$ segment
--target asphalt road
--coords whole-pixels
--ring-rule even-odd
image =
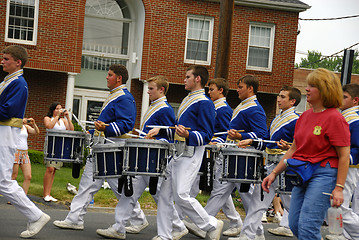
[[[29,197],[45,212],[52,217],[51,218],[50,222],[43,228],[41,232],[34,237],[34,239],[59,240],[79,240],[100,239],[104,239],[96,234],[96,228],[108,228],[114,221],[113,209],[96,208],[90,209],[89,210],[85,217],[85,228],[83,231],[67,230],[60,229],[52,225],[53,220],[63,220],[66,216],[68,211],[66,206],[60,204],[50,203],[44,203],[41,198],[35,197]],[[6,199],[0,195],[0,240],[20,239],[19,234],[26,229],[26,218],[16,210],[14,206],[8,205]],[[132,240],[151,240],[152,237],[156,235],[156,217],[153,213],[147,212],[146,213],[150,225],[139,234],[127,234],[127,239]],[[281,237],[275,236],[267,232],[267,228],[272,228],[277,226],[277,224],[271,223],[264,223],[265,233],[266,240],[284,240],[297,239],[294,237]],[[189,234],[182,238],[184,240],[200,239],[193,235]],[[322,232],[323,238],[328,232],[327,227],[322,227]],[[229,221],[224,219],[224,230],[228,227]],[[221,239],[225,240],[229,238],[222,236]]]

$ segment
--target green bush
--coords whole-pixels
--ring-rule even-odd
[[[43,152],[35,150],[30,150],[29,148],[28,153],[29,157],[32,164],[43,164],[44,160],[44,156]]]

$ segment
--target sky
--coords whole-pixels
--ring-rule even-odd
[[[300,33],[297,38],[296,55],[296,63],[300,62],[302,58],[306,58],[306,55],[300,53],[307,53],[308,50],[321,52],[323,56],[328,56],[340,51],[354,44],[359,42],[359,17],[353,18],[338,20],[314,21],[309,21],[299,20],[299,24],[298,26]],[[310,6],[311,8],[299,14],[299,18],[307,19],[318,18],[331,18],[355,15],[359,15],[359,0],[300,0]],[[359,49],[359,44],[351,49]]]

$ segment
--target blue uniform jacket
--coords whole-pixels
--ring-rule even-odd
[[[264,111],[257,99],[255,95],[244,100],[238,105],[234,111],[229,125],[229,129],[244,130],[244,132],[241,131],[242,139],[255,139],[259,138],[264,139],[268,139],[268,133],[266,123],[266,116]],[[258,147],[260,149],[262,148],[262,144],[259,144]]]
[[[226,101],[226,98],[220,98],[213,102],[215,107],[216,113],[215,123],[214,130],[215,133],[220,132],[225,132],[228,130],[229,126],[229,122],[230,122],[233,111]],[[211,142],[224,143],[227,137],[227,134],[223,134],[223,135],[214,136],[211,141]]]
[[[352,107],[342,111],[342,114],[346,120],[348,122],[351,136],[350,157],[350,165],[358,165],[359,163],[359,115],[354,111],[356,111],[356,107]]]
[[[110,125],[106,127],[105,134],[106,137],[113,137],[120,136],[132,130],[134,126],[136,118],[136,106],[135,101],[131,93],[127,89],[124,84],[110,91],[110,94],[104,103],[100,114],[98,120]],[[93,133],[93,130],[89,132]]]
[[[186,141],[187,145],[192,146],[200,146],[205,145],[209,143],[213,135],[214,128],[215,110],[213,102],[205,95],[204,89],[190,92],[187,97],[183,99],[178,111],[178,115],[177,124],[187,127],[192,128],[189,130],[189,137]]]
[[[271,123],[269,131],[270,140],[276,141],[280,141],[282,139],[290,143],[294,142],[293,141],[296,121],[298,120],[299,116],[300,115],[295,112],[295,107],[292,107],[282,112],[275,117]],[[267,150],[267,152],[271,150],[278,149],[280,149],[279,148],[276,143],[268,143],[266,144]]]
[[[143,118],[143,121],[141,125],[141,130],[146,133],[148,133],[151,128],[145,127],[148,125],[175,126],[175,116],[173,108],[169,105],[165,96],[163,97],[158,99],[152,102],[148,109],[147,110]],[[173,139],[173,133],[174,132],[169,129],[167,129],[163,131],[160,131],[158,135],[154,136],[157,140],[161,140],[172,141]]]
[[[11,126],[21,128],[23,124],[22,121],[25,111],[27,102],[28,92],[28,86],[23,76],[23,69],[20,70],[6,76],[3,82],[0,83],[0,125]]]

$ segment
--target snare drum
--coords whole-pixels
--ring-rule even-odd
[[[266,164],[268,164],[273,163],[278,164],[284,155],[285,154],[271,154],[267,153],[265,154],[266,158]]]
[[[44,160],[47,161],[72,162],[78,163],[82,163],[83,157],[85,136],[86,134],[78,131],[62,130],[46,129],[46,135],[44,145]]]
[[[206,145],[200,169],[198,173],[199,176],[200,174],[200,179],[199,186],[200,190],[203,190],[209,192],[213,189],[213,185],[214,169],[215,159],[217,158],[218,154],[219,151],[217,146],[215,145]]]
[[[165,168],[167,164],[169,156],[169,143],[164,141],[147,139],[126,139],[125,148],[125,157],[123,173],[125,175],[136,175],[159,176],[163,176]]]
[[[93,176],[95,179],[99,178],[118,178],[122,176],[123,166],[125,140],[119,142],[108,144],[97,144],[93,146],[92,153],[94,158],[93,167]]]
[[[263,153],[260,151],[255,149],[232,147],[222,148],[221,151],[223,155],[223,167],[221,180],[230,182],[249,183],[256,183],[261,182],[261,169],[263,165]]]
[[[285,171],[282,172],[282,173],[278,175],[278,188],[276,190],[277,193],[282,194],[291,194],[293,186],[291,182],[288,178],[285,177]]]

